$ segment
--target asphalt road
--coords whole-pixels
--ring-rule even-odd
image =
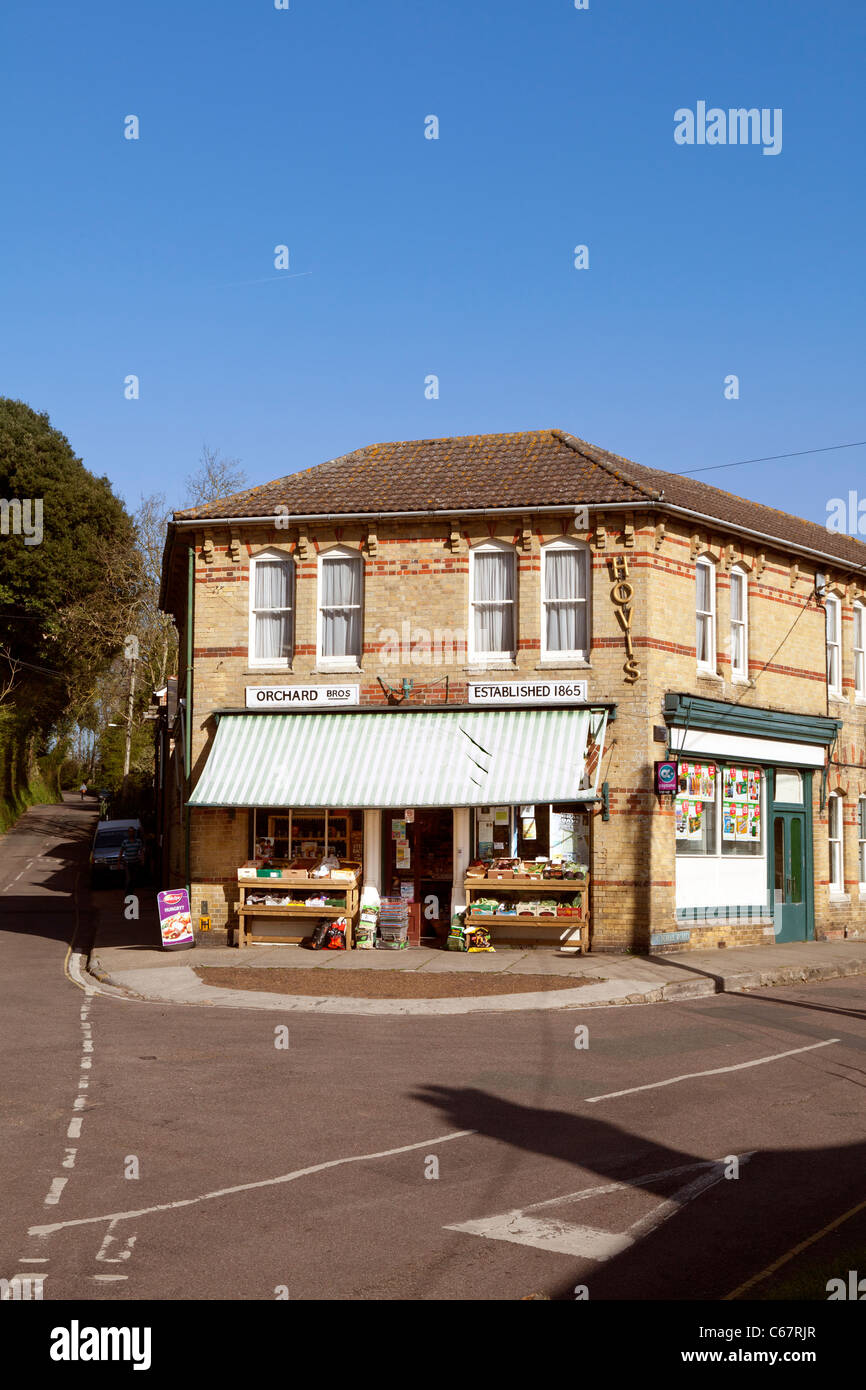
[[[0,1276],[41,1276],[45,1300],[210,1299],[517,1300],[527,1297],[663,1300],[794,1297],[826,1300],[826,1280],[858,1267],[866,1278],[866,1208],[845,1217],[866,1200],[863,1088],[866,1084],[866,980],[854,978],[792,989],[631,1008],[441,1018],[323,1018],[121,1001],[83,992],[64,972],[79,898],[85,932],[89,906],[83,871],[94,812],[72,804],[37,811],[0,843],[0,1036],[5,1064],[0,1152]]]

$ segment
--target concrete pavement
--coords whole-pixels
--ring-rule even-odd
[[[866,941],[793,943],[643,956],[604,954],[568,955],[546,950],[497,949],[494,954],[463,954],[416,946],[400,952],[360,951],[316,952],[281,946],[199,947],[183,952],[165,952],[158,944],[153,891],[141,892],[141,919],[130,922],[124,918],[120,891],[95,892],[90,899],[95,930],[87,968],[94,980],[122,989],[137,998],[166,1002],[250,1009],[360,1015],[455,1014],[567,1009],[684,1000],[710,995],[866,974]],[[478,972],[487,975],[551,975],[575,978],[575,988],[469,998],[439,999],[332,998],[327,989],[327,973],[360,970],[425,974]],[[304,996],[207,986],[195,974],[197,966],[260,969],[276,968],[315,969],[322,973],[322,995]]]

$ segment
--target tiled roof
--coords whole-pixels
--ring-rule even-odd
[[[631,503],[636,509],[668,504],[736,528],[759,533],[838,560],[849,565],[866,568],[866,544],[852,537],[829,531],[823,526],[749,500],[691,478],[645,467],[557,429],[470,436],[376,444],[201,507],[174,512],[175,520],[213,520],[274,515],[278,504],[292,516],[334,516],[358,514],[442,512],[505,508],[567,507],[580,504]]]

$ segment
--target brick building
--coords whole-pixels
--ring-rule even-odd
[[[688,478],[642,467],[558,430],[376,445],[203,507],[175,513],[166,542],[162,602],[180,631],[181,794],[168,813],[165,886],[190,885],[195,917],[206,901],[217,939],[234,930],[239,867],[268,835],[286,852],[328,850],[363,863],[365,880],[387,892],[414,874],[416,895],[442,897],[442,916],[463,903],[466,866],[479,855],[560,851],[589,869],[592,950],[636,950],[861,935],[866,921],[866,546],[854,539]],[[676,761],[676,795],[656,794],[655,763]]]

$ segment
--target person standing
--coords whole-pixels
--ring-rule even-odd
[[[80,798],[82,802],[87,794],[87,787],[86,782],[82,782],[79,789],[80,793]]]

